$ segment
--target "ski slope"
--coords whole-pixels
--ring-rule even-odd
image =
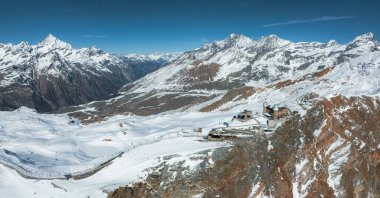
[[[107,121],[85,125],[66,115],[39,114],[28,108],[23,107],[13,112],[0,112],[0,132],[1,136],[0,143],[0,177],[5,179],[0,180],[0,195],[7,197],[29,197],[35,195],[39,197],[102,197],[106,196],[105,192],[113,190],[119,186],[124,186],[131,182],[137,181],[146,174],[145,169],[160,164],[160,157],[177,154],[180,160],[184,160],[191,166],[197,166],[196,162],[190,160],[192,153],[217,147],[228,146],[224,143],[206,142],[202,138],[211,128],[222,126],[220,119],[230,120],[234,114],[230,112],[222,113],[174,113],[143,117],[137,116],[118,116],[110,118]],[[114,159],[111,164],[79,180],[66,180],[57,178],[63,178],[68,174],[83,174],[124,152],[124,154]],[[181,135],[181,131],[191,132],[195,128],[203,128],[203,134],[195,134],[191,137]],[[23,178],[16,170],[28,170],[20,173],[27,172],[32,179]],[[18,190],[22,187],[22,191]]]

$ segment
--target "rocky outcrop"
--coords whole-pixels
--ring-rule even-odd
[[[346,45],[342,45],[332,41],[328,43],[306,42],[295,43],[281,39],[273,35],[263,37],[256,41],[241,35],[233,34],[220,41],[205,45],[192,51],[186,52],[180,55],[166,66],[136,81],[125,86],[121,90],[121,95],[100,108],[94,106],[99,114],[106,116],[114,115],[123,112],[133,113],[141,115],[148,115],[160,113],[169,110],[181,110],[194,109],[203,111],[224,110],[232,109],[236,103],[249,103],[253,104],[268,101],[275,103],[273,94],[281,95],[280,100],[301,98],[306,93],[315,92],[323,97],[332,93],[327,91],[333,87],[347,92],[354,83],[363,82],[363,85],[356,85],[351,94],[361,93],[360,86],[367,88],[370,95],[379,92],[374,87],[378,78],[380,55],[378,45],[373,34],[369,33],[358,37]],[[359,80],[363,78],[372,79],[367,82]],[[172,108],[163,104],[175,104]],[[254,87],[255,91],[245,88]],[[257,94],[257,89],[263,93]]]
[[[218,108],[224,104],[231,101],[236,101],[244,99],[246,99],[250,96],[259,91],[260,91],[260,89],[256,89],[253,87],[243,87],[239,88],[233,89],[229,91],[219,100],[218,100],[207,106],[202,108],[200,111],[203,112],[208,112],[214,110]]]
[[[204,197],[260,197],[264,195],[271,197],[378,197],[380,190],[379,182],[380,176],[380,147],[380,125],[377,121],[380,117],[380,99],[375,97],[349,97],[337,96],[330,99],[323,99],[315,102],[305,115],[295,114],[281,125],[276,131],[270,134],[258,134],[251,140],[237,141],[231,149],[218,149],[213,152],[212,158],[215,162],[212,166],[208,162],[209,156],[204,155],[204,162],[196,168],[196,171],[176,177],[169,181],[161,175],[174,174],[170,172],[181,170],[181,165],[169,168],[162,165],[152,169],[151,173],[145,181],[122,187],[109,194],[109,197],[190,197],[197,195]]]
[[[149,56],[118,56],[106,53],[94,46],[89,48],[77,49],[72,48],[70,44],[63,42],[51,35],[36,45],[30,45],[24,41],[18,45],[6,44],[0,44],[0,106],[1,110],[13,110],[23,106],[35,109],[40,112],[47,112],[56,111],[64,107],[86,103],[96,100],[102,100],[110,98],[117,94],[119,89],[124,85],[138,79],[171,61],[176,56],[168,54]]]

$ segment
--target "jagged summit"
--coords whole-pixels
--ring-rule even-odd
[[[378,44],[373,33],[371,32],[364,34],[358,36],[352,41],[348,43],[346,50],[350,50],[350,53],[358,54],[362,54],[376,50]]]
[[[50,42],[58,40],[57,38],[50,33],[49,33],[47,37],[42,41],[46,42]]]
[[[209,48],[213,48],[215,51],[215,48],[224,49],[231,48],[229,47],[245,48],[253,46],[256,42],[251,39],[252,38],[247,37],[242,34],[238,34],[232,33],[233,34],[228,35],[225,39],[217,41],[212,42],[214,43],[209,44],[205,44],[200,48],[197,49],[201,49],[206,50]]]
[[[22,42],[14,46],[14,48],[16,52],[20,52],[24,54],[30,52],[32,50],[32,46],[28,44],[30,43],[23,41]]]
[[[226,38],[232,39],[236,39],[244,37],[246,37],[242,34],[236,33],[232,33]]]
[[[330,40],[327,44],[327,46],[333,46],[338,44],[336,40]]]
[[[56,49],[72,49],[72,46],[69,44],[60,40],[51,34],[49,34],[46,38],[37,44],[37,48],[38,48],[40,52],[46,53],[49,51]]]
[[[277,35],[273,34],[269,34],[271,35],[263,36],[258,40],[279,40],[280,39]]]
[[[95,45],[90,46],[89,48],[85,48],[86,55],[87,53],[90,56],[98,56],[103,54],[107,54],[104,51],[96,47],[98,46]]]
[[[88,49],[92,51],[96,51],[99,50],[96,45],[91,45]]]
[[[104,99],[117,92],[120,87],[139,78],[144,75],[157,69],[167,62],[167,59],[154,60],[140,59],[138,63],[124,57],[111,54],[105,52],[95,46],[80,49],[72,48],[71,45],[60,40],[51,34],[35,45],[29,45],[26,41],[16,45],[10,44],[0,44],[0,105],[5,109],[13,109],[23,106],[34,108],[39,111],[50,111],[71,105],[83,104],[93,100]]]
[[[131,61],[136,62],[147,62],[151,61],[158,62],[170,62],[176,59],[176,58],[182,54],[182,53],[177,52],[169,53],[160,53],[156,52],[158,53],[146,54],[138,54],[134,53],[125,55],[125,58]]]
[[[222,40],[213,42],[214,43],[205,44],[200,48],[196,48],[205,50],[209,48],[213,48],[218,47],[216,48],[224,49],[232,47],[236,47],[240,49],[247,48],[266,48],[271,49],[288,45],[288,44],[293,43],[287,40],[283,39],[282,39],[277,36],[272,34],[267,36],[263,36],[259,39],[256,41],[242,34],[232,33]]]
[[[57,42],[60,41],[60,40],[51,34],[49,33],[47,37],[38,43],[40,45],[44,45]]]
[[[264,36],[259,39],[256,47],[273,48],[284,46],[290,44],[291,42],[287,40],[282,39],[277,36],[272,34],[273,35]]]
[[[367,43],[371,43],[376,44],[376,41],[375,36],[372,32],[368,32],[370,33],[367,33],[360,35],[356,37],[355,38],[354,40],[349,43],[349,44],[359,46],[357,45],[361,45]]]
[[[375,36],[374,33],[370,32],[363,34],[356,37],[353,41],[353,42],[358,41],[373,41],[375,40]]]
[[[81,75],[103,75],[116,74],[109,79],[120,80],[118,86],[144,75],[159,68],[165,64],[166,66],[136,82],[133,91],[141,93],[148,91],[161,89],[182,92],[181,87],[186,85],[186,91],[194,85],[194,89],[203,89],[226,90],[236,86],[248,83],[254,86],[262,86],[280,79],[293,79],[309,73],[320,71],[325,68],[349,62],[365,54],[378,51],[377,44],[372,33],[368,33],[355,38],[351,44],[341,45],[333,41],[327,43],[305,42],[292,42],[282,39],[275,35],[262,36],[257,42],[241,34],[230,34],[225,39],[208,44],[200,48],[181,54],[163,54],[118,56],[106,53],[94,46],[88,48],[76,49],[50,34],[42,41],[36,45],[30,45],[24,41],[18,45],[6,44],[0,44],[0,69],[2,77],[0,86],[4,87],[15,85],[20,82],[34,81],[39,76],[49,76],[49,80],[54,78],[71,79],[74,74],[79,79]],[[125,75],[121,81],[116,73],[127,68],[132,68],[132,71],[123,71]],[[78,104],[81,102],[71,101],[69,104]],[[148,64],[154,64],[154,70],[150,70],[153,66]],[[66,104],[58,104],[62,107]],[[132,73],[130,77],[128,72]]]
[[[320,72],[336,65],[348,64],[355,59],[367,53],[374,52],[367,46],[372,46],[371,41],[361,43],[356,46],[341,45],[333,40],[327,43],[309,42],[293,42],[282,39],[275,35],[262,36],[257,42],[243,35],[235,34],[231,34],[226,38],[185,53],[181,55],[175,60],[166,66],[148,75],[134,83],[134,87],[128,90],[132,93],[151,93],[157,91],[161,95],[165,95],[166,90],[168,95],[175,93],[179,93],[185,90],[216,90],[224,91],[245,85],[256,87],[262,87],[279,80],[303,78],[305,75]],[[144,94],[141,94],[141,102],[144,98]],[[369,57],[363,57],[365,62]],[[169,98],[166,104],[171,104]],[[370,56],[377,57],[377,53]],[[147,94],[148,97],[152,96]]]
[[[247,37],[242,34],[237,34],[233,33],[229,35],[225,40],[230,40],[228,41],[233,42],[237,45],[253,45],[255,43],[251,38]]]
[[[30,46],[28,42],[24,41],[22,41],[22,42],[17,45],[17,46],[22,47]]]

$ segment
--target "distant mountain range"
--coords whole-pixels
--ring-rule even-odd
[[[82,106],[72,114],[80,118],[87,118],[92,115],[94,121],[125,113],[131,113],[139,115],[172,114],[183,112],[190,120],[196,111],[206,112],[215,111],[206,119],[213,120],[224,112],[237,113],[245,109],[260,113],[264,102],[286,106],[291,109],[292,115],[282,121],[279,126],[273,133],[259,132],[251,139],[240,139],[227,151],[215,149],[221,153],[211,156],[206,154],[198,158],[205,160],[194,171],[186,175],[181,171],[187,168],[180,163],[171,166],[164,162],[152,169],[151,174],[142,181],[120,187],[108,196],[113,197],[160,197],[160,195],[210,197],[376,197],[379,193],[379,177],[373,173],[379,166],[380,137],[378,120],[380,113],[380,46],[371,32],[359,36],[347,44],[339,44],[333,40],[327,43],[309,42],[295,43],[281,39],[274,35],[266,36],[255,41],[242,35],[233,34],[224,39],[183,54],[166,66],[122,88],[120,96],[109,100]],[[171,123],[159,123],[166,126]]]
[[[327,43],[311,42],[300,42],[296,43],[279,38],[275,35],[265,36],[256,41],[242,35],[234,34],[229,35],[226,39],[205,45],[192,51],[186,52],[161,69],[151,73],[140,79],[121,88],[119,97],[107,101],[94,103],[89,106],[97,108],[100,114],[109,115],[128,112],[140,115],[148,115],[173,110],[183,111],[189,109],[200,111],[223,110],[232,108],[238,104],[247,103],[247,98],[260,91],[260,100],[256,98],[259,102],[265,100],[276,103],[292,99],[294,103],[305,95],[314,92],[323,96],[327,96],[336,93],[344,93],[358,95],[366,93],[372,95],[380,92],[379,87],[376,83],[379,79],[380,54],[379,45],[372,33],[368,33],[359,36],[347,44],[339,44],[333,40]],[[277,98],[271,97],[275,93],[283,97]]]
[[[226,39],[208,44],[194,50],[183,53],[142,55],[134,54],[122,56],[107,53],[95,47],[76,49],[51,35],[36,45],[30,45],[24,41],[18,45],[6,44],[0,44],[0,105],[3,110],[9,110],[24,106],[28,106],[42,112],[56,111],[65,107],[83,104],[93,101],[101,101],[80,107],[95,107],[97,114],[108,115],[128,112],[141,115],[148,115],[173,110],[193,107],[203,111],[218,109],[223,102],[216,104],[212,107],[199,105],[208,101],[232,97],[237,94],[251,95],[259,90],[273,89],[281,85],[298,84],[313,80],[321,86],[328,81],[341,81],[347,83],[347,78],[363,78],[367,79],[377,73],[379,46],[372,32],[358,36],[348,44],[339,44],[333,40],[327,43],[311,42],[300,42],[296,43],[282,39],[274,35],[265,36],[256,41],[239,34],[231,34]],[[328,79],[312,78],[308,76],[341,72]],[[364,76],[370,68],[375,70]],[[365,71],[360,65],[366,65]],[[357,86],[350,90],[362,88]],[[314,87],[310,91],[318,88]]]
[[[93,46],[89,48],[75,49],[69,44],[62,41],[56,38],[52,35],[48,35],[44,40],[35,45],[31,45],[23,41],[19,45],[8,44],[0,44],[0,107],[4,110],[10,110],[25,106],[31,107],[41,112],[47,112],[57,110],[63,107],[81,104],[96,100],[106,99],[117,93],[118,89],[122,86],[139,78],[159,68],[174,59],[178,54],[131,55],[127,56],[120,56],[107,53]]]
[[[357,37],[347,44],[340,44],[333,40],[326,43],[312,42],[291,42],[272,35],[262,37],[256,41],[239,34],[232,34],[223,40],[207,44],[188,52],[171,54],[135,55],[119,56],[106,53],[94,47],[75,49],[51,35],[36,45],[30,45],[24,42],[17,45],[0,44],[0,106],[4,111],[27,106],[42,112],[66,112],[69,116],[58,124],[45,113],[38,118],[22,115],[26,108],[13,112],[17,118],[39,122],[49,120],[38,125],[51,127],[51,134],[61,130],[50,126],[62,127],[76,123],[74,117],[79,119],[83,125],[74,125],[87,130],[85,124],[105,120],[106,125],[98,124],[88,125],[91,132],[106,129],[107,133],[103,142],[117,144],[130,136],[153,133],[157,127],[159,132],[182,130],[183,121],[187,129],[201,127],[205,123],[224,119],[245,109],[257,112],[258,126],[266,126],[267,119],[260,116],[263,102],[286,106],[291,110],[289,116],[276,122],[278,127],[272,132],[252,132],[252,138],[239,139],[230,146],[213,147],[210,151],[197,153],[193,159],[202,161],[199,166],[190,166],[182,157],[177,161],[173,160],[176,147],[167,159],[176,164],[171,165],[162,157],[156,167],[144,168],[144,175],[137,180],[110,193],[108,197],[163,197],[198,196],[200,192],[203,197],[374,197],[379,194],[379,174],[372,174],[379,170],[380,90],[380,46],[371,32]],[[11,140],[17,137],[19,128],[15,128],[12,119],[2,128]],[[148,115],[161,114],[143,118],[139,116],[118,116],[123,114]],[[2,156],[19,156],[7,150]],[[64,142],[73,137],[64,132]],[[170,145],[181,144],[187,136],[181,136],[180,141]],[[68,140],[76,149],[81,146]],[[143,152],[148,150],[135,150],[138,156]],[[28,137],[20,137],[24,141],[30,141]],[[90,136],[98,141],[100,136]],[[160,147],[167,147],[165,140]],[[119,173],[117,169],[107,173]],[[182,170],[191,170],[188,175]],[[146,162],[139,161],[138,166]]]

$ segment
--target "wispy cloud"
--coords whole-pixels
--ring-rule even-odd
[[[305,19],[293,20],[276,23],[262,25],[262,27],[270,27],[279,26],[295,24],[306,23],[318,22],[323,21],[341,20],[346,19],[355,18],[355,16],[325,16],[321,17],[308,19]]]
[[[87,38],[108,38],[108,36],[104,35],[97,35],[88,34],[84,35],[80,35],[80,37]]]

